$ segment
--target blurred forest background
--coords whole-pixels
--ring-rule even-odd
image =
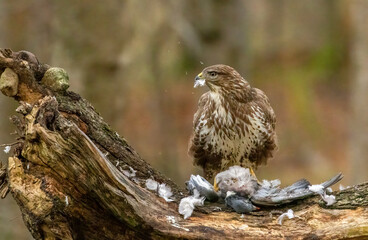
[[[285,185],[305,176],[315,184],[342,170],[345,176],[343,185],[349,185],[368,180],[368,13],[368,0],[299,0],[202,1],[190,0],[124,0],[94,1],[0,0],[0,47],[16,51],[24,49],[35,53],[41,62],[64,68],[69,73],[71,89],[90,101],[107,122],[115,129],[150,163],[181,185],[193,173],[200,173],[199,169],[193,167],[187,152],[187,145],[192,126],[192,120],[199,98],[207,88],[193,89],[194,78],[204,67],[218,63],[228,64],[237,69],[252,85],[265,91],[277,115],[277,131],[279,138],[279,151],[269,165],[258,169],[257,177],[270,179],[279,178]],[[23,224],[19,210],[10,196],[0,202],[0,239],[32,239]],[[14,128],[8,120],[9,115],[15,114],[15,101],[0,95],[0,144],[14,142]],[[6,162],[7,155],[1,150],[0,155],[1,161]]]

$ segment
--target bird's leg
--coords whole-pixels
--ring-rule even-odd
[[[221,171],[216,171],[216,170],[212,172],[213,171],[207,172],[205,168],[204,173],[206,180],[210,182],[212,179],[212,177],[214,182],[213,185],[214,189],[217,193],[218,189],[219,191],[218,184],[216,181],[216,175]]]
[[[216,170],[214,175],[213,173],[214,178],[213,176],[214,181],[213,179],[214,182],[213,185],[215,192],[218,192],[219,190],[218,184],[220,184],[216,181],[216,177],[217,175],[220,171],[218,173]]]
[[[258,183],[260,183],[252,167],[249,167],[250,174],[256,179]]]
[[[214,189],[217,193],[219,189],[216,181],[216,178],[214,178],[214,185],[213,183]]]
[[[252,176],[256,177],[256,175],[252,167],[249,167],[250,172]]]

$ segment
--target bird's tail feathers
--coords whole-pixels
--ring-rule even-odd
[[[343,175],[341,172],[329,180],[325,182],[321,183],[321,185],[325,188],[327,188],[335,184],[340,181],[343,177]]]
[[[298,181],[289,186],[285,187],[284,190],[285,191],[289,193],[300,189],[305,189],[312,184],[307,180],[306,179],[302,179]]]

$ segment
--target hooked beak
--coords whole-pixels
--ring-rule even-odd
[[[203,78],[203,74],[202,72],[200,73],[195,77],[194,88],[198,87],[199,86],[204,86],[205,84],[205,79]]]

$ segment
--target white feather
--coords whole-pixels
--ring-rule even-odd
[[[165,201],[169,202],[174,201],[171,197],[173,194],[170,187],[164,183],[163,183],[158,186],[158,190],[159,196],[165,199]]]
[[[312,185],[308,187],[310,191],[320,194],[322,194],[324,191],[324,187],[325,186],[321,185],[317,184],[319,185]]]
[[[205,79],[198,79],[200,80],[196,80],[194,84],[194,88],[200,87],[205,85]]]
[[[149,179],[146,180],[146,188],[153,191],[156,191],[158,187],[158,182],[154,180],[149,178]]]
[[[7,155],[10,151],[11,149],[11,146],[5,146],[4,151]]]
[[[69,204],[69,200],[67,194],[65,197],[65,203],[67,207]]]
[[[285,217],[289,217],[287,218],[291,219],[295,217],[294,214],[293,210],[291,209],[288,210],[288,211],[280,215],[277,220],[279,225],[282,225],[283,220]]]
[[[336,203],[336,199],[334,195],[328,195],[325,193],[323,194],[321,194],[322,199],[325,201],[327,206],[334,205],[332,204]]]
[[[185,219],[189,218],[192,214],[195,207],[198,206],[203,206],[205,198],[206,197],[201,197],[189,196],[182,199],[181,200],[179,206],[179,213],[184,216],[184,220]]]

